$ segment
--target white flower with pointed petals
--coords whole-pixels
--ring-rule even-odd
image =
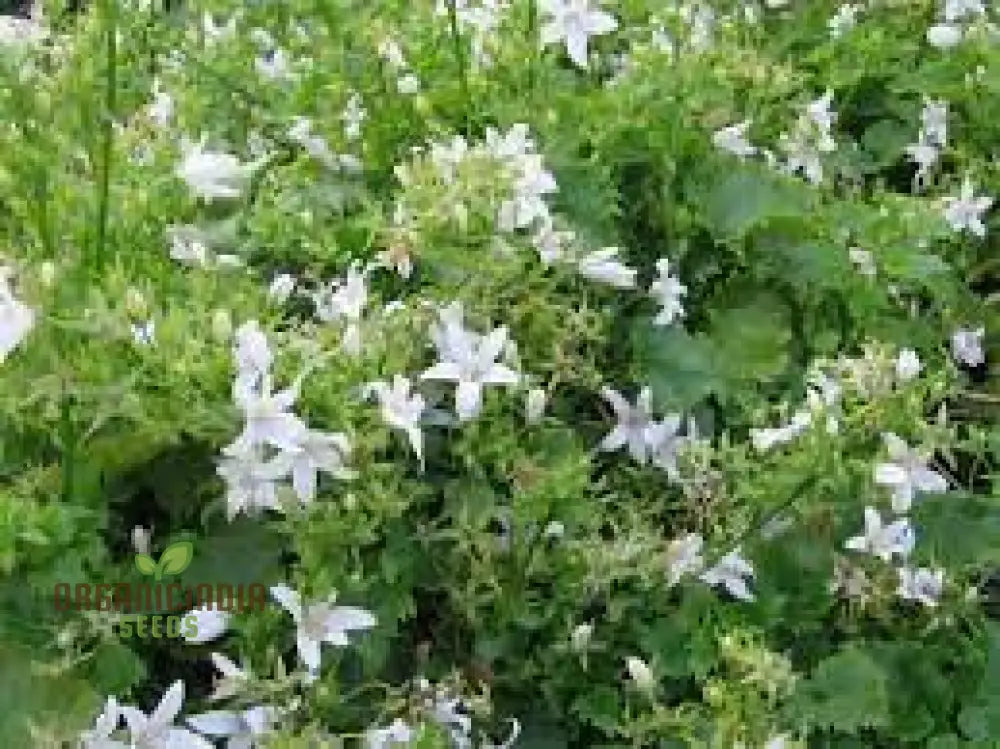
[[[210,258],[210,253],[207,239],[197,227],[189,225],[172,225],[167,228],[167,237],[171,245],[169,255],[172,259],[182,263],[203,267],[208,265]]]
[[[234,696],[244,688],[250,677],[248,671],[238,666],[222,653],[213,652],[209,655],[213,664],[222,677],[215,682],[213,692],[209,697],[209,701],[217,701]]]
[[[845,542],[845,549],[869,554],[887,562],[894,554],[905,558],[913,549],[915,542],[915,534],[907,518],[898,519],[888,525],[884,525],[879,513],[873,507],[865,507],[864,511],[865,527],[863,535],[852,537]]]
[[[923,109],[921,113],[921,141],[944,148],[947,144],[947,128],[948,102],[943,100],[936,100],[925,97]]]
[[[212,744],[189,730],[175,726],[174,722],[182,707],[184,696],[184,684],[179,679],[168,689],[155,709],[148,716],[133,706],[122,706],[121,711],[127,724],[133,749],[177,749],[181,746],[185,749],[214,749]]]
[[[254,706],[242,711],[212,711],[187,717],[187,723],[197,732],[217,739],[226,738],[226,749],[251,749],[255,746],[262,746],[257,740],[270,733],[278,717],[277,709],[269,706]]]
[[[209,202],[216,199],[229,199],[238,198],[246,188],[255,165],[242,163],[234,156],[226,152],[206,150],[204,143],[196,145],[186,143],[183,148],[181,161],[176,171],[177,176],[187,183],[189,188],[194,195]]]
[[[977,367],[986,362],[982,342],[985,332],[984,326],[976,329],[959,329],[951,336],[951,348],[953,357],[961,364],[971,367]]]
[[[839,38],[855,26],[857,21],[858,6],[851,4],[843,4],[838,9],[836,13],[828,22],[828,26],[832,38]]]
[[[734,155],[744,158],[757,154],[758,149],[747,140],[747,132],[753,121],[745,120],[739,123],[722,128],[713,134],[712,142],[715,147]]]
[[[675,480],[679,477],[678,462],[678,455],[681,450],[689,441],[690,435],[680,435],[682,419],[681,414],[668,414],[660,422],[651,422],[646,433],[646,440],[652,460],[652,464],[665,471],[670,479]]]
[[[917,601],[932,609],[937,606],[943,589],[944,579],[944,569],[915,568],[903,567],[898,570],[899,582],[897,593],[902,599]]]
[[[345,466],[351,451],[350,439],[344,433],[325,433],[307,429],[299,438],[295,448],[287,451],[285,455],[289,465],[293,488],[300,502],[307,505],[315,498],[318,472],[323,471],[340,480],[350,480],[357,477],[357,473]]]
[[[670,275],[669,260],[662,258],[656,262],[656,266],[658,275],[651,285],[650,292],[657,300],[660,305],[661,309],[654,319],[653,324],[659,326],[669,325],[676,319],[683,317],[684,313],[682,298],[687,292],[686,286],[681,283],[676,277]]]
[[[752,580],[754,573],[753,567],[740,555],[740,550],[738,547],[726,555],[713,566],[700,575],[700,579],[710,586],[722,585],[731,595],[740,600],[747,601],[754,601],[754,596],[747,586],[747,580]]]
[[[481,410],[483,387],[487,385],[516,385],[520,379],[519,373],[496,361],[507,343],[507,327],[496,328],[490,333],[482,336],[465,330],[461,321],[461,307],[451,306],[440,314],[441,323],[431,332],[441,360],[421,375],[423,379],[456,382],[456,410],[460,420],[468,420],[478,415]]]
[[[223,457],[217,468],[217,472],[226,482],[227,517],[231,520],[239,513],[244,512],[249,514],[261,509],[274,509],[277,504],[277,482],[285,478],[288,474],[290,468],[284,454],[265,460],[258,450],[242,451],[230,446],[223,449]]]
[[[324,322],[345,321],[347,325],[342,344],[346,352],[356,356],[361,352],[360,325],[362,314],[368,302],[367,269],[363,269],[356,263],[349,268],[345,279],[333,282],[313,296],[318,318]]]
[[[184,633],[183,638],[190,643],[202,643],[211,641],[222,636],[228,629],[232,614],[206,604],[200,608],[191,610],[185,614],[185,618],[191,617],[195,620],[196,632],[192,637]]]
[[[874,471],[874,479],[877,484],[889,487],[892,492],[892,508],[895,513],[904,513],[908,511],[917,492],[940,493],[949,490],[945,477],[927,467],[928,456],[911,449],[901,438],[891,433],[886,433],[882,436],[891,460],[876,465]]]
[[[543,46],[564,41],[568,56],[579,67],[586,68],[588,63],[588,45],[590,37],[604,35],[617,29],[617,21],[609,14],[592,7],[590,0],[541,0],[539,10],[548,16],[541,30],[541,41]]]
[[[36,312],[15,298],[9,286],[9,269],[0,267],[0,362],[4,361],[9,354],[23,341],[34,325]]]
[[[266,334],[261,330],[257,321],[251,320],[241,325],[235,332],[233,354],[237,369],[237,380],[243,385],[235,390],[255,389],[267,374],[273,361],[273,357]]]
[[[232,447],[237,452],[244,452],[266,445],[285,451],[295,451],[306,436],[307,426],[290,410],[298,396],[299,383],[295,382],[292,386],[276,393],[271,392],[270,376],[264,376],[259,388],[250,388],[239,390],[234,393],[237,406],[242,409],[245,421],[243,430]]]
[[[321,645],[324,641],[340,648],[349,644],[347,632],[370,629],[377,624],[375,616],[365,609],[347,606],[333,606],[334,595],[328,601],[303,604],[298,593],[283,583],[270,588],[272,596],[292,617],[297,627],[297,650],[311,677],[317,676],[321,663]]]
[[[940,49],[950,49],[960,43],[963,37],[963,31],[961,27],[955,24],[946,23],[944,24],[936,24],[930,27],[926,34],[926,38],[929,44],[934,47]]]
[[[642,659],[634,656],[630,656],[626,658],[626,666],[629,676],[636,687],[640,691],[648,695],[652,694],[656,686],[656,681],[651,669]]]
[[[128,749],[129,744],[110,738],[117,729],[121,719],[121,712],[114,696],[109,696],[102,712],[96,719],[94,727],[81,733],[80,738],[81,749]]]
[[[986,14],[986,8],[982,0],[944,0],[943,7],[943,16],[945,21],[950,22],[960,21],[970,17],[982,16]]]
[[[958,198],[950,196],[944,198],[945,209],[944,214],[945,219],[954,231],[959,232],[968,231],[979,238],[986,237],[986,227],[982,220],[982,216],[992,206],[994,199],[987,196],[976,196],[974,187],[967,177],[963,182]]]
[[[294,276],[286,273],[275,276],[269,286],[268,291],[269,298],[278,304],[282,304],[287,300],[294,290],[296,285],[296,280]]]
[[[670,542],[667,549],[667,583],[669,588],[675,585],[687,574],[696,574],[702,570],[704,563],[701,552],[705,542],[699,534],[690,533]]]
[[[578,267],[580,274],[591,280],[608,284],[617,288],[630,289],[635,287],[637,271],[621,263],[618,258],[619,247],[609,247],[599,250],[590,252],[578,261]]]
[[[391,383],[380,381],[369,383],[366,387],[366,391],[377,396],[381,410],[381,415],[386,424],[405,433],[418,459],[423,463],[423,436],[419,424],[426,404],[422,395],[418,393],[411,393],[412,384],[409,378],[396,374]]]
[[[603,451],[614,451],[626,446],[631,457],[641,464],[645,464],[650,456],[649,442],[646,436],[652,424],[651,391],[647,386],[641,389],[635,406],[631,405],[621,394],[610,388],[606,387],[601,390],[601,395],[613,408],[618,422],[614,428],[602,441],[598,448]]]
[[[365,749],[399,749],[403,747],[409,747],[416,736],[416,732],[398,717],[392,724],[384,728],[370,728],[365,733]]]

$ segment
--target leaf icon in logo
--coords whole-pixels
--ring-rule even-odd
[[[192,560],[193,556],[193,544],[189,541],[179,541],[167,547],[164,551],[160,558],[156,575],[158,580],[164,574],[175,575],[181,573],[188,567]]]
[[[135,556],[135,565],[139,572],[145,575],[152,575],[156,574],[157,568],[157,564],[152,557],[146,554],[140,553]]]

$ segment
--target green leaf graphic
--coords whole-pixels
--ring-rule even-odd
[[[135,558],[135,565],[139,572],[145,575],[152,575],[156,573],[157,569],[157,565],[153,558],[146,554],[138,553]]]
[[[166,548],[161,556],[158,567],[158,571],[160,575],[166,574],[175,575],[184,571],[189,565],[193,557],[193,544],[189,541],[181,541],[170,545]]]

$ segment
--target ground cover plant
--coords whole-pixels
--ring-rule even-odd
[[[997,343],[1000,266],[1000,6],[979,0],[688,2],[653,0],[97,0],[8,8],[0,28],[0,677],[0,736],[9,747],[713,747],[1000,747],[1000,529]]]

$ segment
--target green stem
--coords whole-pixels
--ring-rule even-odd
[[[117,77],[117,35],[114,8],[115,0],[105,0],[102,4],[102,13],[105,26],[106,43],[105,95],[102,122],[102,146],[97,225],[97,238],[95,250],[94,263],[96,267],[101,267],[105,261],[110,198],[110,178],[113,158],[114,114],[116,107]]]
[[[536,69],[539,53],[539,47],[537,39],[538,13],[537,4],[537,0],[529,0],[528,5],[528,41],[530,48],[530,54],[528,62],[528,76],[529,90],[533,103],[534,97],[536,77]]]
[[[448,0],[448,12],[450,28],[456,62],[459,69],[459,78],[464,110],[465,126],[464,130],[467,137],[471,135],[471,100],[469,91],[465,50],[459,30],[456,0]]]

